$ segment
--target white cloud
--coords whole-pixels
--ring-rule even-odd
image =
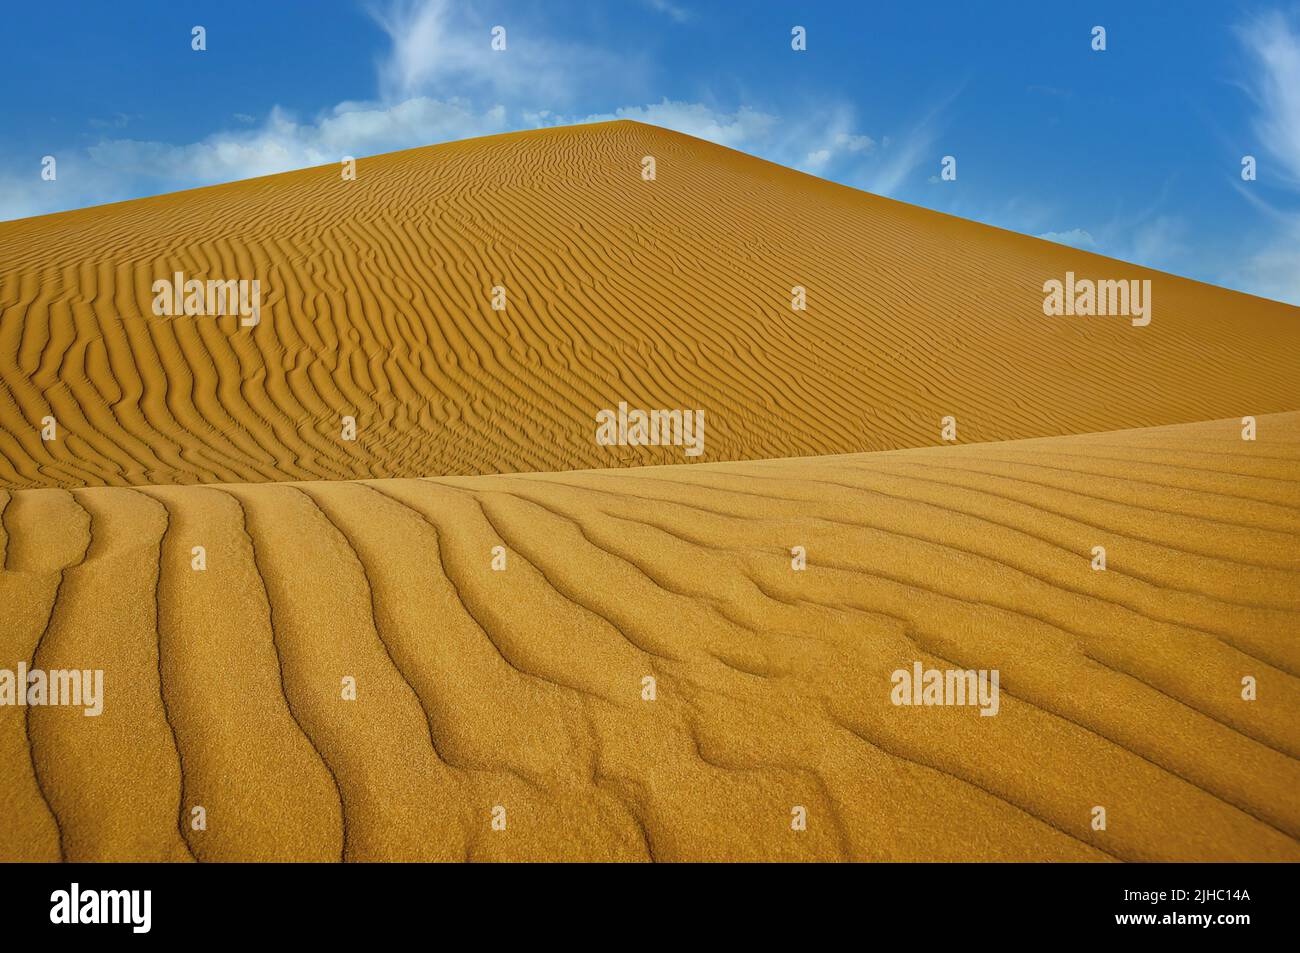
[[[1279,229],[1266,244],[1258,248],[1222,276],[1222,282],[1228,286],[1248,290],[1250,293],[1300,305],[1300,222],[1293,222],[1289,226]]]
[[[1074,228],[1063,232],[1051,231],[1039,234],[1038,238],[1057,243],[1084,249],[1089,249],[1097,247],[1097,242],[1087,230],[1079,228]]]
[[[863,187],[876,194],[894,196],[919,167],[938,167],[941,156],[934,147],[940,128],[942,114],[947,107],[962,91],[964,83],[931,108],[928,113],[899,139],[887,136],[882,143],[881,162],[864,181]]]
[[[1295,206],[1300,193],[1300,26],[1278,13],[1268,13],[1247,21],[1235,31],[1248,60],[1249,76],[1242,86],[1252,98],[1257,110],[1250,123],[1258,145],[1243,147],[1242,152],[1256,152],[1268,158],[1261,162],[1261,178],[1255,182],[1232,181],[1237,195],[1260,216],[1262,223],[1239,238],[1239,252],[1215,255],[1198,249],[1189,238],[1189,223],[1178,216],[1160,213],[1164,195],[1135,215],[1061,232],[1047,232],[1040,237],[1177,273],[1191,275],[1273,299],[1300,304],[1300,215]]]
[[[875,142],[868,136],[852,134],[841,131],[831,133],[828,143],[808,153],[799,167],[811,172],[821,171],[838,159],[848,156],[869,154],[875,149]]]
[[[498,105],[479,112],[460,100],[447,102],[420,97],[392,105],[342,103],[314,122],[300,123],[278,108],[254,131],[223,132],[187,146],[127,139],[101,141],[87,150],[91,159],[103,170],[165,183],[175,181],[205,184],[263,175],[338,161],[343,155],[364,156],[424,143],[498,133],[507,129],[505,108]]]
[[[532,24],[522,20],[493,21],[476,18],[473,4],[452,5],[446,0],[394,0],[385,6],[371,8],[372,15],[389,37],[393,48],[378,66],[381,99],[390,103],[418,96],[454,97],[487,98],[497,101],[528,100],[554,105],[571,101],[575,92],[634,80],[640,73],[640,60],[634,56],[616,57],[585,45],[557,41]],[[493,28],[505,28],[505,50],[492,49]]]
[[[1278,12],[1270,12],[1247,22],[1236,31],[1251,58],[1255,72],[1254,81],[1251,86],[1261,110],[1253,122],[1253,127],[1268,152],[1288,174],[1293,185],[1300,185],[1300,32]]]
[[[618,108],[608,113],[592,114],[582,117],[569,117],[552,114],[530,114],[525,118],[536,119],[535,125],[562,125],[628,119],[660,126],[733,148],[744,149],[770,140],[781,123],[778,117],[744,106],[730,113],[698,103],[675,102],[665,99],[658,103]]]
[[[125,128],[133,119],[140,118],[119,112],[108,119],[93,118],[89,120],[89,125],[94,128],[100,129],[117,128]]]
[[[669,17],[676,22],[687,22],[692,16],[691,11],[680,5],[669,0],[644,0],[645,4],[652,9]]]
[[[1148,266],[1168,270],[1177,270],[1177,262],[1188,253],[1189,248],[1185,240],[1187,225],[1180,219],[1165,215],[1159,215],[1145,222],[1134,231],[1129,243],[1131,251],[1122,257]]]
[[[41,164],[34,155],[17,168],[12,167],[0,176],[0,220],[14,219],[109,202],[140,194],[129,189],[122,176],[102,168],[90,159],[83,150],[50,150],[56,160],[57,179],[50,181],[43,180]]]
[[[502,132],[513,128],[502,105],[479,108],[460,100],[445,101],[419,97],[388,105],[376,103],[342,103],[311,121],[300,121],[277,107],[257,128],[222,131],[194,143],[180,144],[122,138],[104,139],[86,148],[55,152],[59,173],[55,182],[41,182],[39,165],[32,163],[30,175],[0,176],[0,221],[198,186],[220,183],[337,162],[345,155],[360,157],[399,149]]]
[[[803,115],[782,117],[745,106],[730,112],[700,103],[680,102],[664,99],[658,103],[621,107],[609,112],[577,117],[546,113],[525,114],[530,125],[565,125],[627,119],[659,126],[752,154],[813,174],[824,174],[831,169],[852,173],[843,164],[861,160],[873,153],[877,144],[872,138],[855,132],[852,113],[844,107],[832,107]]]
[[[1272,223],[1272,229],[1237,264],[1229,268],[1221,279],[1224,283],[1279,300],[1300,304],[1300,212],[1269,202],[1258,193],[1267,180],[1279,181],[1292,192],[1289,198],[1293,203],[1300,188],[1300,26],[1274,11],[1251,19],[1237,29],[1237,35],[1250,60],[1253,73],[1248,87],[1259,110],[1251,125],[1273,166],[1257,183],[1235,183],[1238,192]]]

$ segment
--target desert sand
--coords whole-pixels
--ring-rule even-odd
[[[538,471],[683,462],[677,449],[611,450],[592,441],[592,417],[602,407],[703,408],[708,412],[708,461],[752,459],[930,446],[943,416],[955,416],[963,443],[1091,432],[1294,411],[1300,334],[1296,309],[872,196],[683,135],[636,123],[621,122],[496,136],[359,160],[355,182],[336,165],[0,225],[0,484],[20,487],[324,480]],[[1044,318],[1043,283],[1071,272],[1096,279],[1151,279],[1155,298],[1151,325],[1135,329],[1124,317]],[[263,287],[261,322],[241,329],[235,317],[155,316],[151,283],[178,273],[197,279],[258,279]],[[56,418],[62,438],[43,443],[40,420]],[[357,420],[357,440],[340,441],[342,416]],[[792,287],[806,290],[807,311],[791,310]],[[506,289],[505,311],[491,309],[494,287]],[[656,158],[656,180],[641,178],[646,155]]]
[[[103,714],[53,706],[0,706],[0,860],[1300,860],[1300,418],[1298,310],[878,198],[651,126],[615,123],[491,137],[361,160],[351,183],[333,166],[0,225],[0,668],[103,669]],[[592,415],[618,404],[708,411],[707,453],[688,463],[678,447],[599,447]],[[1153,319],[1044,317],[1042,283],[1065,274],[1153,280]],[[262,280],[262,320],[152,314],[152,281],[174,274]],[[1000,709],[892,704],[891,672],[924,667],[999,671]],[[957,418],[958,441],[940,442],[942,416]],[[340,439],[341,416],[357,418],[357,440]],[[807,289],[807,311],[790,310],[792,286]],[[642,156],[656,157],[656,180],[641,178]],[[40,439],[45,416],[56,418],[58,439]]]

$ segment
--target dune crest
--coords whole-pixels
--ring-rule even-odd
[[[943,417],[954,416],[964,442],[1100,431],[1293,410],[1300,310],[857,192],[681,134],[625,121],[495,136],[361,159],[353,182],[329,166],[0,225],[0,484],[21,487],[325,480],[557,470],[680,462],[673,447],[602,447],[593,438],[595,415],[605,407],[704,408],[710,421],[706,461],[814,455],[932,445]],[[1124,318],[1044,315],[1044,283],[1066,277],[1152,281],[1151,324],[1135,328]],[[154,314],[154,281],[260,281],[260,316],[254,327],[233,313]],[[57,421],[58,440],[41,440],[45,418]],[[641,177],[646,155],[656,158],[654,180]],[[341,439],[346,417],[355,421],[355,440]]]

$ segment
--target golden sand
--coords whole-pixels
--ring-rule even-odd
[[[1297,310],[869,196],[654,127],[617,123],[495,137],[362,160],[356,183],[329,167],[0,226],[0,668],[103,669],[105,710],[0,705],[0,860],[759,859],[1300,860],[1300,424]],[[680,449],[596,446],[592,415],[616,404],[708,410],[706,462],[684,465]],[[1042,282],[1066,273],[1153,279],[1154,320],[1043,317]],[[152,315],[150,282],[173,273],[263,280],[262,321]],[[1000,708],[893,705],[890,673],[924,667],[999,671]],[[957,417],[961,442],[937,447],[941,416]],[[790,311],[791,286],[808,288],[808,311]],[[356,415],[358,440],[338,439],[343,414]],[[39,439],[44,416],[57,418],[59,440]],[[657,156],[657,180],[640,179],[644,154]],[[1244,414],[1257,416],[1258,439],[1241,439]],[[507,309],[491,310],[492,286],[507,287]]]

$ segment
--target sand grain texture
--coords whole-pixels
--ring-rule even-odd
[[[38,663],[103,664],[110,700],[100,720],[66,709],[32,709],[25,728],[15,709],[0,709],[5,748],[36,771],[9,776],[0,854],[11,857],[198,859],[882,859],[1299,860],[1300,721],[1300,552],[1300,413],[1261,418],[1268,443],[1242,442],[1236,421],[1016,442],[801,459],[529,475],[196,487],[15,491],[6,510],[5,630],[24,653],[43,627]],[[889,704],[889,673],[919,659],[928,667],[999,668],[1001,713],[982,719],[974,708],[900,708]],[[210,829],[180,836],[182,803],[207,807]],[[36,539],[51,541],[45,568],[26,561]],[[1091,545],[1108,546],[1107,572],[1089,569]],[[207,546],[209,569],[190,570],[190,545]],[[791,806],[808,808],[808,831],[789,830]],[[1090,830],[1089,810],[1108,806],[1108,831]],[[808,570],[791,570],[789,546],[807,547]],[[1244,674],[1259,679],[1258,701],[1238,697]],[[357,701],[341,700],[342,676],[357,678]],[[495,545],[507,547],[507,570],[489,568]],[[506,831],[489,827],[495,805],[507,808]],[[641,700],[643,676],[657,679],[656,701]],[[85,561],[59,569],[89,534]]]

